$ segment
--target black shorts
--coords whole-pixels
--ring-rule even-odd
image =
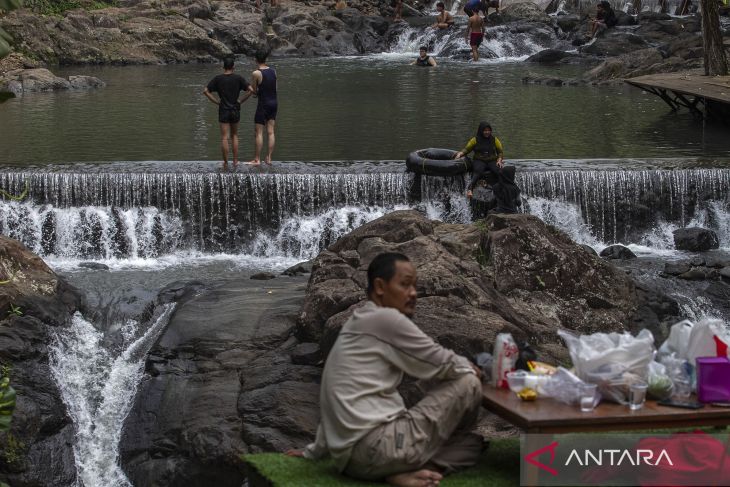
[[[278,108],[278,104],[274,104],[272,105],[258,105],[255,114],[254,119],[254,123],[264,125],[267,121],[276,119],[277,112]]]
[[[228,123],[230,124],[239,123],[240,119],[240,108],[229,108],[219,107],[219,123]]]

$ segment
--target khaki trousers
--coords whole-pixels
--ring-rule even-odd
[[[482,395],[481,381],[473,374],[465,374],[456,379],[441,382],[429,391],[421,401],[396,419],[375,428],[354,445],[345,473],[353,477],[368,480],[378,480],[394,474],[412,471],[429,466],[447,473],[476,464],[481,453],[483,444],[481,436],[470,432],[477,424]]]

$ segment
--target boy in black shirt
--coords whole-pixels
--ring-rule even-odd
[[[233,162],[234,167],[238,162],[238,140],[237,131],[240,118],[240,105],[244,102],[253,94],[253,90],[243,77],[233,72],[234,58],[226,58],[223,63],[224,73],[216,76],[209,82],[203,93],[211,102],[219,106],[219,118],[221,134],[221,145],[223,160],[223,168],[227,170],[228,160],[228,140],[232,138]],[[239,92],[245,92],[243,98],[239,99]],[[214,97],[212,92],[217,92],[218,98]]]

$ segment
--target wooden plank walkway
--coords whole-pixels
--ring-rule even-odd
[[[730,76],[705,76],[698,72],[679,72],[648,75],[624,80],[629,84],[659,96],[675,111],[682,107],[688,108],[692,114],[701,119],[714,118],[725,122],[726,114],[730,109]]]

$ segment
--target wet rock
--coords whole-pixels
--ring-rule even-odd
[[[719,275],[724,278],[730,280],[730,266],[726,266],[728,267],[723,267],[723,268],[719,270]]]
[[[96,262],[82,262],[78,264],[78,267],[83,268],[87,268],[93,270],[109,270],[109,266],[105,264]]]
[[[700,267],[694,267],[688,271],[677,276],[678,278],[688,280],[709,280],[718,279],[720,275],[716,269],[711,269]]]
[[[599,255],[604,258],[609,259],[618,259],[623,260],[636,258],[636,255],[628,248],[624,246],[619,244],[615,244],[607,247],[601,251]]]
[[[583,79],[588,82],[594,83],[603,82],[614,79],[627,78],[644,74],[648,74],[654,70],[656,66],[660,66],[665,61],[660,50],[653,48],[639,50],[613,58],[607,60],[590,70],[584,75]]]
[[[573,54],[563,51],[555,49],[545,49],[529,57],[526,61],[529,62],[543,64],[552,64],[556,63],[565,58],[573,56]]]
[[[550,17],[534,3],[530,2],[520,2],[511,4],[505,7],[500,10],[500,16],[502,21],[505,22],[524,20],[532,22],[537,22],[550,23],[551,21]]]
[[[250,276],[250,279],[255,280],[268,280],[275,279],[276,275],[272,273],[268,272],[260,272],[254,274]]]
[[[106,83],[98,78],[90,76],[82,75],[78,75],[74,76],[69,76],[68,79],[72,89],[86,89],[106,87]]]
[[[254,451],[300,447],[313,435],[318,416],[316,403],[318,368],[292,365],[290,357],[294,343],[289,339],[304,291],[305,277],[269,282],[264,289],[255,281],[243,279],[210,285],[178,305],[169,323],[149,352],[144,374],[131,410],[125,421],[120,447],[122,466],[134,485],[156,485],[160,486],[201,485],[240,486],[245,478],[238,455]]]
[[[580,17],[574,13],[569,15],[561,15],[557,17],[556,22],[559,28],[564,32],[569,32],[573,31],[577,28],[581,21]]]
[[[290,276],[294,276],[311,273],[312,269],[312,260],[308,261],[301,262],[290,267],[281,273],[284,275]]]
[[[585,46],[580,49],[581,53],[607,57],[612,57],[647,48],[647,42],[641,37],[634,34],[616,30],[609,30],[607,34],[597,37],[594,42]]]
[[[683,250],[697,252],[710,250],[719,248],[719,241],[716,233],[712,230],[696,227],[691,227],[675,230],[673,233],[675,248],[678,250]]]
[[[708,267],[712,267],[719,268],[726,267],[730,266],[730,256],[722,255],[710,255],[705,255],[705,265]]]
[[[590,254],[595,256],[599,256],[598,252],[592,247],[589,245],[584,244],[580,244],[580,247]]]
[[[690,263],[686,262],[666,262],[664,269],[664,273],[669,275],[676,276],[683,274],[690,271],[691,267]]]
[[[193,296],[204,288],[204,283],[197,281],[176,281],[169,284],[159,291],[156,300],[157,304],[164,304],[176,302],[181,302]]]
[[[643,11],[637,15],[637,21],[640,23],[645,23],[651,21],[661,21],[670,20],[673,18],[668,14],[664,13],[647,11]]]
[[[0,434],[0,451],[14,450],[14,460],[0,462],[0,478],[12,485],[72,485],[77,477],[73,451],[74,429],[48,364],[52,328],[67,326],[73,313],[85,306],[81,295],[48,267],[41,258],[33,254],[19,242],[0,235],[0,280],[5,281],[0,287],[0,357],[0,363],[10,367],[10,380],[17,393],[17,401],[10,432],[17,443],[15,447],[8,446],[9,437],[7,433]]]
[[[50,71],[44,68],[34,68],[28,69],[12,70],[0,75],[0,91],[7,91],[15,94],[15,96],[20,96],[26,93],[53,91],[76,89],[83,89],[96,88],[105,86],[104,82],[97,78],[89,76],[72,76],[67,79],[56,76]]]
[[[291,354],[292,363],[298,365],[317,365],[322,358],[319,344],[315,343],[301,343],[295,346]]]

